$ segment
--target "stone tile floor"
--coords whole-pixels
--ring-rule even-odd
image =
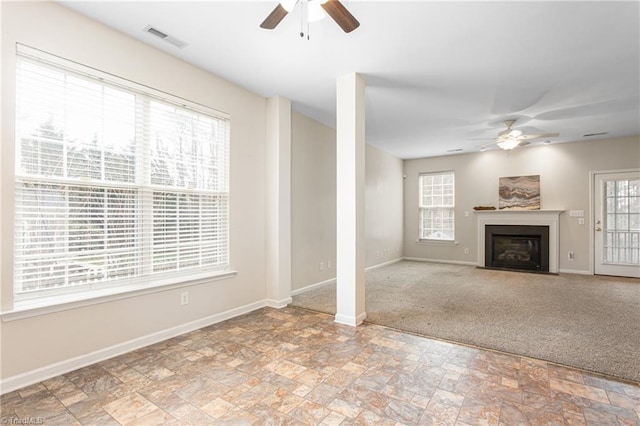
[[[150,425],[165,424],[188,425],[341,425],[362,424],[385,425],[478,425],[482,424],[531,425],[640,425],[640,387],[536,360],[441,342],[371,325],[354,328],[334,324],[332,316],[293,308],[265,309],[210,326],[1,396],[2,424],[13,424],[26,421],[48,425]]]

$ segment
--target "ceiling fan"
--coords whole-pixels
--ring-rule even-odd
[[[320,8],[327,14],[342,28],[344,32],[348,33],[358,28],[360,24],[356,18],[351,14],[339,0],[284,0],[279,3],[261,24],[260,27],[266,29],[274,29],[290,11],[291,12],[297,4],[306,5],[310,18],[313,12],[322,14]]]
[[[516,121],[513,119],[503,121],[503,123],[506,127],[506,129],[500,132],[494,142],[493,142],[480,148],[485,149],[489,146],[495,144],[499,147],[505,150],[510,150],[520,146],[524,146],[530,144],[530,140],[545,138],[550,138],[559,136],[559,133],[535,134],[526,134],[521,130],[512,128]]]

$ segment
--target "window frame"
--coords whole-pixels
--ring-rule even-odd
[[[455,184],[455,172],[452,170],[445,170],[447,171],[427,172],[419,173],[418,178],[418,237],[417,241],[420,243],[443,244],[456,244],[455,233],[456,228],[455,219],[455,199],[456,195]],[[450,176],[452,177],[453,183],[453,192],[452,196],[453,202],[450,206],[441,205],[433,206],[427,206],[423,205],[423,184],[424,186],[423,178],[429,176]],[[445,209],[451,211],[451,228],[452,238],[426,238],[423,236],[425,231],[423,227],[424,221],[423,216],[426,211],[435,210],[438,209]]]
[[[62,288],[33,290],[28,296],[16,293],[16,277],[12,277],[13,310],[20,310],[64,304],[86,300],[99,299],[121,294],[125,297],[129,294],[152,291],[163,291],[170,287],[179,287],[196,284],[204,280],[221,279],[235,275],[235,271],[230,269],[230,170],[230,116],[214,109],[122,78],[18,43],[16,47],[16,72],[18,63],[22,58],[96,81],[108,87],[113,87],[142,97],[178,107],[187,111],[220,120],[224,122],[224,167],[224,189],[219,191],[224,199],[224,251],[227,263],[222,267],[216,266],[212,268],[202,267],[195,269],[148,274],[146,269],[132,278],[84,284]],[[136,182],[139,192],[138,197],[145,197],[144,193],[149,190],[153,192],[165,190],[178,195],[190,190],[179,187],[164,187],[156,185],[142,186]],[[140,235],[141,239],[153,238],[153,225],[147,220]],[[11,200],[15,200],[18,180],[22,177],[18,174],[18,169],[14,168],[12,174],[13,180]],[[16,134],[12,141],[16,155],[18,151],[18,138],[16,126]],[[140,218],[151,215],[153,210],[139,210]],[[12,252],[16,250],[15,233],[12,232]],[[93,188],[110,186],[106,181],[101,184],[96,184]],[[17,215],[15,201],[12,210],[12,215]],[[153,202],[146,206],[153,208]],[[70,187],[74,183],[65,183]]]

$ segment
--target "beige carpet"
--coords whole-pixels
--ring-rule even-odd
[[[469,266],[404,261],[366,273],[366,309],[368,322],[423,335],[539,359],[617,377],[640,383],[640,279],[564,274],[557,276],[479,269]],[[335,283],[294,296],[292,306],[335,314]]]

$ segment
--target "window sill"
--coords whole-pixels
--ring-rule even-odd
[[[457,241],[451,240],[442,240],[422,239],[417,239],[416,242],[418,244],[433,245],[452,246],[456,246],[459,244]]]
[[[126,286],[114,287],[86,292],[55,296],[26,301],[16,302],[12,310],[0,313],[1,322],[7,322],[29,318],[109,302],[191,286],[229,278],[237,275],[236,271],[217,271],[194,274],[189,276],[137,284],[130,284]]]

